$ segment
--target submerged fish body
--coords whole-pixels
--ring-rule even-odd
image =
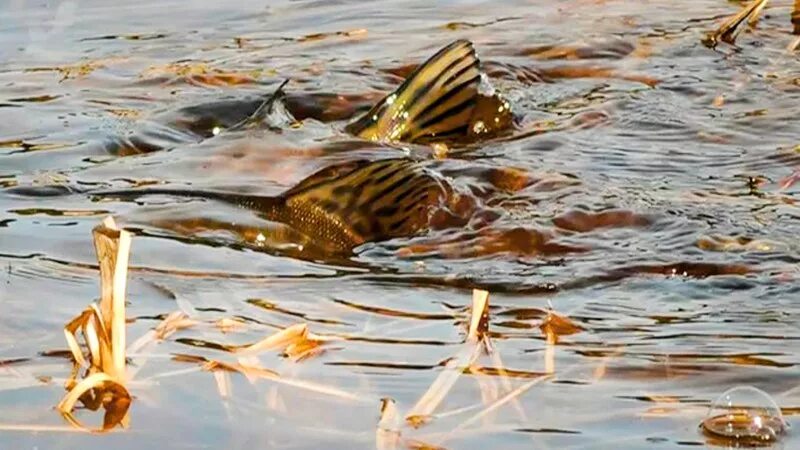
[[[496,135],[511,126],[513,117],[509,103],[498,93],[491,88],[480,70],[480,62],[470,41],[458,40],[443,48],[415,70],[397,89],[375,105],[371,110],[345,128],[349,133],[372,141],[422,143],[447,142],[466,142]]]
[[[136,197],[151,194],[161,194],[218,200],[255,211],[267,220],[284,224],[305,236],[318,247],[336,253],[348,252],[363,243],[413,235],[429,227],[434,210],[442,211],[454,197],[451,187],[439,176],[429,171],[421,163],[406,159],[388,159],[376,161],[356,161],[338,164],[319,170],[279,196],[271,197],[208,191],[154,189],[111,191],[97,194],[104,196]],[[442,49],[415,70],[397,90],[380,101],[366,115],[347,126],[347,132],[372,141],[423,143],[446,142],[463,142],[494,135],[512,125],[512,115],[509,104],[492,89],[485,86],[473,46],[468,40],[458,40]],[[269,99],[269,106],[280,94],[280,89]]]
[[[334,165],[323,169],[302,180],[298,185],[278,196],[260,196],[211,191],[160,189],[139,189],[99,192],[94,194],[103,197],[138,197],[146,195],[168,195],[218,200],[254,211],[267,220],[282,223],[307,236],[320,248],[339,253],[348,252],[362,243],[412,235],[427,228],[432,211],[442,205],[449,196],[450,187],[446,182],[419,163],[408,159],[389,159],[376,161],[356,161]]]
[[[416,162],[404,159],[394,159],[359,164],[351,171],[342,174],[342,165],[324,169],[304,180],[297,186],[284,194],[284,206],[280,214],[266,218],[284,222],[303,233],[324,241],[337,250],[349,250],[362,243],[412,235],[427,227],[431,211],[441,205],[447,196],[448,187],[443,180]],[[354,164],[345,162],[345,170]]]

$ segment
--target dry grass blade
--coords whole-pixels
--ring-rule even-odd
[[[76,337],[78,331],[89,319],[92,313],[91,309],[87,309],[68,323],[64,328],[65,337],[73,357],[78,364],[82,367],[88,365],[88,363],[84,357]]]
[[[506,392],[510,392],[513,390],[513,386],[511,385],[510,378],[501,358],[499,352],[494,352],[491,354],[493,363],[498,369],[500,376],[500,381]],[[527,415],[519,402],[514,399],[513,405],[521,421],[527,422]]]
[[[320,384],[297,379],[282,377],[277,374],[276,374],[265,377],[275,382],[301,389],[334,397],[345,400],[360,402],[371,401],[369,398],[353,394],[334,387],[322,385]]]
[[[379,450],[392,450],[399,447],[401,435],[400,428],[400,416],[397,410],[396,404],[394,400],[390,398],[381,398],[380,420],[376,432],[376,448]]]
[[[473,364],[480,354],[482,344],[488,346],[488,328],[489,318],[488,311],[489,307],[488,292],[475,289],[473,293],[473,298],[470,324],[465,346],[461,350],[456,357],[449,360],[444,369],[406,416],[406,421],[416,428],[429,420],[431,415],[444,399],[462,373],[464,368]]]
[[[530,381],[522,385],[500,398],[492,404],[469,419],[463,422],[443,438],[441,442],[437,442],[437,445],[440,444],[450,437],[457,434],[471,425],[499,408],[510,401],[514,400],[535,385],[547,379],[549,379],[553,376],[548,375]]]
[[[222,318],[218,320],[214,324],[222,333],[228,333],[236,331],[242,329],[246,328],[246,324],[239,319],[231,318]]]
[[[487,407],[497,401],[500,397],[500,387],[494,378],[481,373],[478,373],[473,376],[477,383],[483,405]],[[490,415],[483,416],[484,426],[488,426],[495,419]]]
[[[76,404],[81,398],[91,390],[96,390],[100,392],[102,397],[108,397],[101,400],[106,407],[106,413],[102,429],[93,431],[104,431],[112,428],[121,422],[125,416],[130,405],[130,396],[126,388],[114,378],[102,372],[98,372],[87,377],[73,387],[57,406],[59,411],[70,419],[72,423],[76,424],[80,427],[85,428],[76,421],[70,415]]]
[[[214,377],[217,387],[219,393],[221,398],[226,399],[230,397],[231,393],[231,384],[230,380],[229,373],[224,371],[218,370],[213,370],[212,373]]]
[[[216,371],[220,370],[240,373],[252,381],[259,379],[265,379],[313,392],[353,401],[366,401],[366,399],[336,388],[315,383],[301,380],[283,377],[276,372],[256,365],[251,365],[251,361],[245,360],[247,364],[235,363],[231,363],[214,360],[207,360],[202,357],[197,357],[192,360],[183,356],[182,360],[193,362],[200,362],[204,370],[211,371]]]
[[[787,190],[800,181],[800,168],[797,168],[793,173],[786,177],[780,180],[779,185],[779,191],[781,192]]]
[[[744,8],[740,12],[726,20],[717,30],[706,35],[702,42],[708,47],[713,48],[721,41],[734,45],[736,38],[743,28],[742,25],[745,21],[749,22],[751,26],[755,24],[762,9],[765,7],[769,0],[754,0]]]
[[[128,353],[138,353],[144,348],[153,342],[165,339],[174,333],[182,329],[191,327],[199,323],[195,320],[191,319],[182,311],[174,311],[167,316],[164,320],[157,325],[155,329],[144,335],[135,341],[128,349]]]
[[[480,352],[480,346],[465,346],[456,358],[449,360],[441,374],[437,377],[426,392],[420,398],[408,413],[405,420],[412,426],[417,427],[425,423],[429,420],[431,415],[444,399],[463,372],[463,368],[472,364],[477,358]]]
[[[482,340],[488,332],[489,324],[489,294],[486,290],[473,289],[471,317],[467,340],[469,342],[476,342]]]
[[[792,52],[796,51],[799,46],[800,48],[800,36],[797,36],[797,37],[793,39],[787,47],[787,52]]]
[[[101,297],[99,309],[103,328],[110,339],[112,360],[107,363],[103,362],[103,371],[114,376],[124,376],[125,370],[125,348],[126,344],[125,325],[125,297],[128,263],[131,241],[131,233],[118,229],[112,217],[107,217],[102,224],[93,230],[94,241],[100,268],[101,282]]]
[[[267,338],[248,346],[239,348],[235,350],[236,355],[245,356],[256,355],[263,352],[280,348],[284,348],[293,343],[305,340],[308,332],[307,324],[295,324],[267,337]]]
[[[0,377],[0,392],[5,391],[9,391],[28,388],[41,386],[46,383],[38,379],[32,378],[20,378]]]
[[[73,426],[55,426],[49,425],[27,424],[4,424],[0,423],[0,431],[18,431],[39,433],[40,432],[73,432],[71,433],[92,432],[90,430]]]
[[[139,353],[151,344],[157,341],[163,340],[171,335],[181,329],[192,327],[198,323],[196,320],[191,319],[182,311],[175,311],[170,314],[152,330],[142,336],[131,344],[127,351],[129,355]],[[133,379],[138,372],[142,369],[145,360],[139,360],[135,366],[128,370],[127,374],[129,379]]]

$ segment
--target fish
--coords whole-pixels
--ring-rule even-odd
[[[395,158],[375,161],[357,160],[332,165],[315,172],[290,189],[277,196],[253,195],[218,191],[160,188],[97,191],[90,194],[96,197],[137,198],[148,195],[166,195],[219,201],[252,211],[266,220],[282,223],[310,238],[317,246],[333,253],[347,253],[363,243],[382,241],[398,237],[407,237],[427,228],[431,214],[452,196],[452,189],[444,178],[433,172],[417,161],[405,158]]]
[[[427,144],[442,142],[465,143],[494,136],[510,128],[513,123],[513,114],[509,102],[498,92],[491,87],[480,69],[480,63],[472,43],[462,39],[447,45],[414,70],[397,89],[378,102],[366,113],[345,127],[346,132],[366,140],[393,143],[401,142]]]
[[[447,210],[447,202],[455,197],[452,189],[442,176],[434,173],[418,161],[408,158],[393,158],[375,161],[359,160],[336,164],[320,170],[278,196],[264,196],[212,191],[151,188],[97,192],[98,196],[137,197],[156,194],[216,200],[251,210],[267,220],[284,224],[306,236],[318,246],[335,253],[346,253],[367,242],[377,242],[399,237],[408,237],[428,228],[434,210]],[[349,133],[369,141],[422,143],[463,142],[494,135],[509,126],[512,121],[511,107],[500,94],[484,87],[478,59],[471,41],[458,40],[443,48],[416,69],[395,91],[373,106],[370,111],[346,127]],[[256,114],[241,122],[238,128],[250,127],[280,96],[284,84],[265,102]]]

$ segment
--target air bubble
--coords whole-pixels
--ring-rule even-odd
[[[708,413],[701,426],[705,434],[711,439],[710,443],[722,445],[731,448],[764,447],[776,443],[786,431],[787,425],[782,416],[781,410],[770,396],[763,391],[751,386],[741,386],[730,389],[722,394],[711,406]]]

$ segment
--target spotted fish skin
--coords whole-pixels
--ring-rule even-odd
[[[482,75],[480,71],[480,63],[471,42],[466,40],[457,40],[442,49],[417,68],[397,89],[375,105],[370,111],[345,128],[349,133],[371,141],[422,143],[473,141],[485,137],[489,137],[510,127],[513,118],[510,105],[498,92],[481,92]]]
[[[431,172],[418,162],[406,159],[388,159],[376,161],[354,161],[327,167],[302,180],[297,186],[276,197],[247,195],[221,192],[161,189],[141,189],[98,192],[93,195],[108,197],[136,197],[156,194],[217,200],[255,211],[267,220],[283,223],[308,236],[320,247],[333,252],[348,252],[366,242],[376,242],[398,237],[410,236],[428,227],[432,211],[444,204],[453,191],[445,180]]]

